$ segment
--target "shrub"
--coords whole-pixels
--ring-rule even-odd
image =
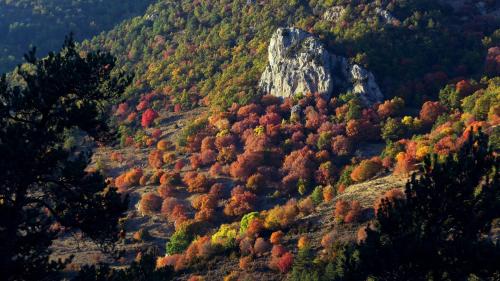
[[[341,200],[338,200],[335,204],[334,217],[336,221],[343,221],[349,210],[349,203],[345,201]]]
[[[377,112],[380,117],[380,118],[384,119],[388,117],[394,117],[399,115],[404,108],[404,101],[402,98],[396,97],[391,100],[386,100],[382,105],[381,103],[378,107]]]
[[[239,268],[242,270],[249,270],[251,266],[252,258],[251,256],[245,256],[241,258],[240,257],[239,264]]]
[[[143,173],[142,169],[136,168],[134,168],[119,176],[115,179],[115,186],[118,190],[120,192],[126,192],[129,187],[139,184],[140,179],[143,175]]]
[[[298,214],[298,209],[295,202],[289,201],[286,205],[282,206],[276,206],[272,209],[268,211],[265,219],[264,224],[267,229],[271,229],[284,228],[290,225],[296,218]]]
[[[333,187],[334,186],[328,185],[323,190],[323,200],[326,202],[331,202],[333,199],[335,195],[335,191]]]
[[[253,209],[253,205],[256,199],[257,199],[256,195],[251,192],[245,190],[241,187],[237,187],[232,189],[232,196],[230,200],[224,209],[224,213],[228,216],[240,216],[245,214],[249,212]]]
[[[161,197],[154,193],[145,193],[141,198],[138,209],[143,214],[152,214],[156,213],[160,211],[162,205],[162,201]]]
[[[148,159],[149,165],[153,168],[158,169],[162,167],[163,165],[163,152],[160,150],[154,150],[149,154]]]
[[[429,125],[433,124],[441,114],[442,114],[446,111],[446,107],[445,107],[438,102],[426,101],[422,106],[419,116],[423,123]]]
[[[188,191],[191,193],[203,193],[207,192],[210,184],[210,180],[203,174],[194,172],[189,172],[187,173],[186,173],[183,179],[184,183],[188,186]]]
[[[282,256],[279,259],[277,263],[277,266],[281,273],[287,273],[291,268],[293,264],[294,259],[292,254],[289,251]]]
[[[277,244],[272,247],[271,254],[272,257],[279,257],[286,253],[287,251],[285,247],[280,244]]]
[[[232,177],[241,179],[246,180],[250,175],[254,174],[258,166],[260,166],[263,160],[264,160],[264,156],[262,152],[256,152],[246,151],[242,154],[238,155],[237,160],[230,165],[230,173]]]
[[[400,200],[405,198],[405,194],[402,190],[398,188],[394,188],[386,192],[374,202],[374,210],[376,215],[378,214],[378,210],[381,208],[384,203],[384,202],[389,203],[390,203],[395,200]]]
[[[174,233],[166,244],[166,251],[168,255],[171,255],[180,253],[187,249],[192,239],[191,235],[188,234],[186,229],[181,229],[174,232]]]
[[[383,168],[382,161],[378,158],[372,158],[372,159],[360,161],[362,162],[356,167],[354,169],[351,174],[351,179],[356,182],[360,182],[365,181],[373,177],[383,170]]]
[[[303,199],[299,202],[298,207],[300,212],[306,215],[312,213],[314,210],[314,204],[312,199],[310,198],[312,197],[308,197]]]
[[[248,236],[258,236],[258,235],[264,228],[264,221],[260,218],[256,218],[252,220],[251,220],[247,229],[246,234]]]
[[[202,162],[201,155],[199,154],[192,154],[190,158],[189,157],[191,168],[195,170],[196,170],[202,166]]]
[[[321,245],[327,252],[330,251],[335,241],[334,237],[334,233],[333,232],[329,232],[322,237],[321,241]]]
[[[270,237],[270,242],[274,245],[282,244],[281,243],[284,236],[284,233],[280,230],[278,231],[272,232],[271,236]]]
[[[310,243],[310,239],[306,236],[301,236],[298,241],[298,244],[297,245],[299,250],[304,248],[309,247]]]
[[[200,158],[202,165],[207,166],[205,165],[209,165],[215,162],[216,161],[217,153],[213,150],[203,150],[201,153]]]
[[[321,186],[316,186],[311,195],[311,199],[314,205],[316,205],[316,206],[322,203],[323,201],[323,187]]]
[[[332,152],[339,156],[345,156],[350,154],[352,150],[352,143],[349,139],[342,135],[341,135],[334,137],[332,140]]]
[[[182,169],[185,165],[185,164],[184,160],[180,159],[175,163],[174,168],[174,170],[177,171],[181,171]]]
[[[211,236],[211,243],[220,245],[226,249],[233,248],[237,245],[235,244],[236,240],[237,234],[238,233],[235,227],[231,225],[226,224],[222,224],[224,225],[221,225],[218,231]]]
[[[252,212],[243,216],[240,222],[240,234],[242,234],[246,232],[251,221],[257,218],[260,218],[260,214],[257,212]]]
[[[147,109],[142,115],[141,124],[144,128],[149,128],[152,122],[158,117],[158,113],[155,111],[151,109]]]
[[[265,183],[265,178],[262,174],[258,173],[256,173],[248,178],[246,183],[246,187],[254,192],[257,192],[261,190]]]
[[[157,144],[157,149],[164,152],[169,150],[171,148],[172,144],[170,141],[164,140],[160,140]]]
[[[253,238],[247,237],[243,237],[245,238],[241,239],[239,244],[240,252],[241,255],[244,256],[250,255],[254,253],[253,248]]]
[[[260,237],[256,239],[254,246],[254,250],[255,254],[259,256],[264,254],[268,252],[270,249],[270,245],[264,238]]]
[[[344,222],[347,223],[351,223],[359,221],[361,218],[362,212],[362,208],[359,202],[357,201],[353,201],[350,205],[350,209],[348,213],[346,215],[344,219]]]

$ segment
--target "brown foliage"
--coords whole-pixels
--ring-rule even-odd
[[[172,196],[175,191],[175,187],[173,185],[167,184],[163,184],[159,186],[157,190],[159,195],[163,198],[166,198]]]
[[[254,251],[257,256],[260,256],[266,253],[270,250],[271,246],[264,238],[260,237],[256,239],[254,246]]]
[[[362,209],[362,208],[359,202],[357,201],[353,201],[350,205],[350,209],[348,213],[346,215],[344,219],[344,222],[347,223],[351,223],[359,221],[361,219]]]
[[[239,243],[240,254],[243,256],[245,256],[250,255],[254,253],[253,246],[253,239],[249,237],[244,237]]]
[[[251,268],[252,258],[251,256],[244,256],[239,259],[239,268],[242,270],[249,270]]]
[[[349,210],[349,203],[340,199],[335,204],[334,216],[335,220],[340,221],[344,220],[344,218],[347,214]]]
[[[139,211],[143,214],[152,214],[156,213],[160,210],[162,205],[162,201],[161,197],[154,193],[147,193],[142,196],[140,201],[139,204]]]
[[[257,199],[256,195],[251,192],[245,190],[241,187],[236,187],[231,191],[232,196],[230,200],[224,209],[224,213],[228,216],[240,216],[245,214],[253,210],[253,205],[256,199]]]
[[[189,193],[203,193],[207,192],[210,185],[210,181],[204,174],[193,172],[190,172],[186,173],[183,179],[184,183],[187,185]]]
[[[159,169],[163,166],[163,152],[160,150],[154,150],[149,154],[148,159],[149,164],[152,168]]]

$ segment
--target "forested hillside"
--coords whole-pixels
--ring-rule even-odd
[[[49,51],[57,50],[62,43],[62,38],[71,32],[75,32],[75,39],[82,40],[88,38],[110,29],[123,20],[142,14],[153,0],[130,1],[124,0],[81,0],[72,1],[60,0],[0,0],[0,72],[9,71],[18,64],[23,62],[23,55],[30,46],[36,46],[40,55],[45,55]]]
[[[15,271],[0,267],[15,280],[37,276],[64,276],[78,281],[115,280],[225,280],[290,280],[294,281],[389,280],[427,281],[498,280],[500,272],[496,262],[500,257],[500,191],[499,187],[500,117],[500,4],[496,1],[370,0],[270,0],[197,0],[156,1],[143,15],[124,21],[108,31],[75,45],[68,40],[61,52],[40,60],[34,58],[0,82],[0,120],[7,130],[0,130],[0,149],[28,154],[34,146],[37,152],[22,158],[14,168],[4,160],[0,175],[0,218],[18,214],[19,231],[6,220],[0,220],[0,237],[16,240],[4,260],[15,265]],[[22,216],[28,217],[34,212],[41,230],[33,233],[45,244],[36,249],[33,242],[29,252],[24,251]],[[25,272],[21,270],[38,251],[42,260]],[[39,173],[45,162],[56,168]],[[76,195],[64,191],[67,180]],[[41,166],[24,171],[32,162]],[[17,145],[24,137],[27,149]],[[88,180],[98,183],[89,190]],[[35,142],[37,134],[47,137]]]

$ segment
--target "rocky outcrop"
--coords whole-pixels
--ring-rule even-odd
[[[280,28],[273,34],[268,51],[268,57],[269,63],[260,80],[260,86],[263,91],[279,97],[287,97],[302,93],[305,94],[309,92],[330,95],[333,89],[333,82],[331,76],[331,58],[329,54],[322,44],[306,32],[295,28]]]
[[[362,101],[368,105],[382,101],[383,96],[376,82],[373,74],[357,64],[352,64],[345,58],[331,54],[326,49],[319,41],[307,32],[294,28],[280,28],[272,36],[268,51],[269,64],[262,75],[259,85],[262,91],[280,97],[287,97],[309,93],[318,93],[328,98],[333,94],[351,91],[359,96]]]

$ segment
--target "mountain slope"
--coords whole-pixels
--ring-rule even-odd
[[[123,20],[142,14],[149,4],[153,3],[153,0],[134,1],[112,0],[99,1],[91,0],[66,1],[62,0],[44,0],[36,1],[18,0],[14,1],[0,0],[0,73],[9,71],[18,64],[23,62],[22,57],[30,46],[36,46],[39,55],[44,56],[50,51],[56,51],[62,43],[63,38],[71,32],[75,32],[75,39],[79,41],[93,36],[103,31],[107,31]]]

